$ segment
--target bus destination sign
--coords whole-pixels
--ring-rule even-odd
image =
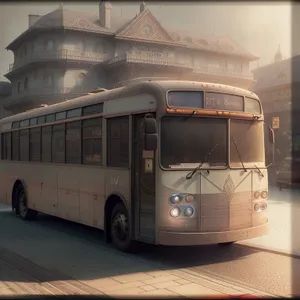
[[[244,111],[244,99],[242,96],[226,94],[219,93],[205,92],[204,108],[207,109],[225,110],[228,111]]]

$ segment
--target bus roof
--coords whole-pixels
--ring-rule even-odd
[[[0,120],[0,124],[4,124],[35,117],[77,108],[107,101],[118,98],[125,97],[141,93],[146,93],[153,94],[157,96],[164,96],[167,91],[172,90],[190,90],[217,91],[223,93],[237,94],[259,100],[257,95],[247,90],[231,86],[213,83],[212,83],[178,80],[148,80],[141,82],[134,82],[123,87],[110,90],[101,89],[99,93],[88,94],[83,96],[48,106],[29,110],[15,115],[4,118]]]

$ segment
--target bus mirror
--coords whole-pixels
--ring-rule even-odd
[[[157,149],[157,145],[158,137],[156,133],[146,133],[145,136],[145,143],[144,147],[146,151],[155,151]]]
[[[270,138],[270,142],[273,144],[275,144],[275,137],[274,130],[270,127],[269,126]]]
[[[144,118],[144,130],[145,134],[155,134],[157,133],[156,124],[156,119],[150,114],[146,114]]]

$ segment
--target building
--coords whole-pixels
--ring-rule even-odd
[[[11,96],[12,90],[12,86],[10,82],[6,81],[0,81],[0,119],[1,119],[10,115],[11,113],[3,108],[3,101],[9,97]]]
[[[283,59],[280,49],[279,47],[274,57],[274,63],[253,70],[253,72],[255,83],[251,89],[254,92],[260,97],[264,110],[266,123],[273,127],[275,134],[275,164],[278,165],[286,156],[291,156],[292,146],[292,94],[292,88],[294,84],[300,83],[300,72],[295,72],[295,70],[300,70],[300,56],[287,59]]]
[[[9,66],[9,72],[5,75],[12,83],[12,95],[4,100],[4,108],[16,113],[46,104],[63,101],[86,93],[91,90],[98,88],[110,88],[118,86],[127,80],[139,77],[164,77],[222,83],[245,88],[249,88],[253,81],[249,69],[249,63],[259,58],[248,52],[229,37],[193,37],[177,32],[172,32],[161,25],[143,2],[140,6],[140,12],[133,19],[111,18],[111,4],[103,0],[99,5],[99,15],[94,15],[66,10],[62,7],[43,16],[29,15],[29,28],[8,45],[7,49],[14,53],[14,63]]]

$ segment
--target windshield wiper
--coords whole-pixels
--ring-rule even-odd
[[[245,172],[247,172],[247,169],[245,167],[240,153],[236,142],[233,136],[231,136],[233,142],[235,146],[239,159]]]
[[[201,162],[194,170],[190,172],[186,175],[186,179],[191,179],[196,172],[196,171],[200,169],[204,163],[216,148],[217,148],[218,144],[216,143],[212,149],[208,151],[208,152],[204,158]]]
[[[259,167],[254,164],[254,166],[258,171],[261,176],[264,177],[264,175],[260,169]]]
[[[197,111],[195,110],[193,110],[192,114],[188,115],[186,119],[187,120],[188,120],[195,115]]]

